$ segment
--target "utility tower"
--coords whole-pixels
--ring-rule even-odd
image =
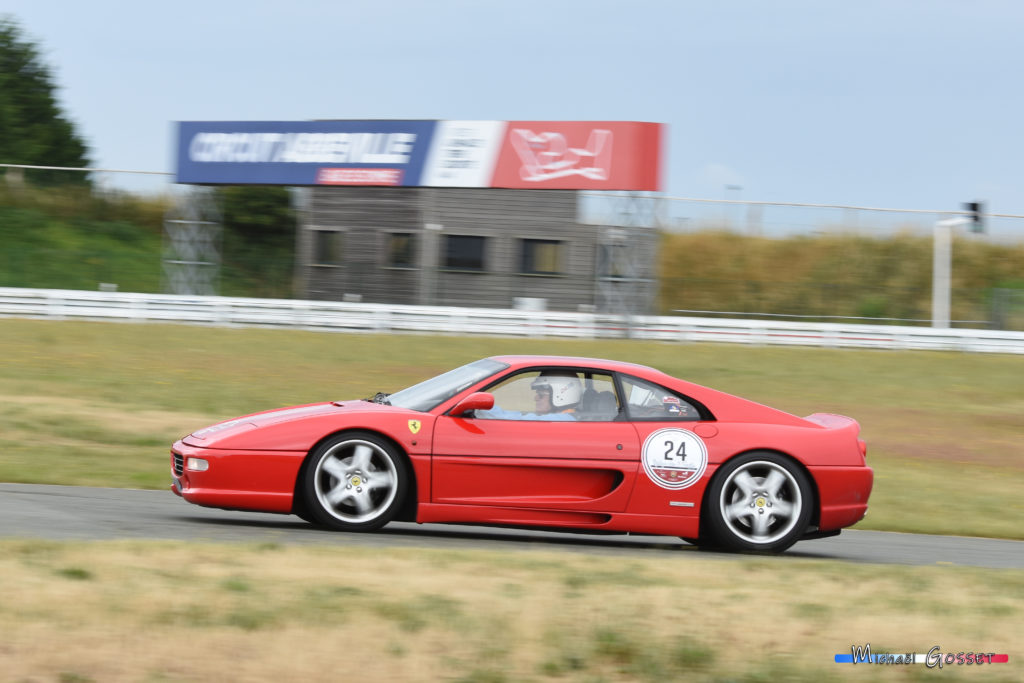
[[[617,193],[610,195],[612,224],[603,228],[599,238],[596,274],[596,307],[599,312],[622,316],[628,331],[632,316],[649,314],[653,307],[656,288],[654,259],[657,249],[657,232],[662,202],[660,197],[650,193]]]
[[[163,291],[170,294],[206,296],[218,294],[222,227],[221,218],[212,189],[194,187],[182,194],[166,213],[164,223],[163,256]]]

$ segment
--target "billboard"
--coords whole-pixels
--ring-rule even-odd
[[[661,189],[660,167],[663,124],[642,122],[562,121],[341,120],[297,122],[178,122],[176,183],[198,184],[349,185],[657,191]]]

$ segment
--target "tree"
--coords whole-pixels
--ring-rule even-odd
[[[271,186],[224,186],[216,189],[224,227],[222,271],[225,283],[229,281],[241,286],[237,292],[226,286],[224,294],[272,297],[287,297],[291,295],[294,248],[297,217],[287,188]]]
[[[49,67],[43,62],[38,47],[27,39],[18,25],[9,17],[0,19],[0,163],[48,166],[87,167],[89,163],[87,146],[62,111],[55,97],[56,88]],[[88,183],[85,173],[75,173],[36,170],[25,174],[32,182],[43,184]]]
[[[295,213],[291,207],[290,195],[287,188],[274,186],[224,186],[217,189],[223,216],[223,223],[226,231],[232,232],[248,241],[261,245],[290,244],[294,237],[296,221]]]

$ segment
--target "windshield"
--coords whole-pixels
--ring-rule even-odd
[[[507,364],[489,359],[483,359],[455,369],[390,395],[387,399],[392,405],[422,412],[428,411],[460,392],[500,371],[509,367]]]

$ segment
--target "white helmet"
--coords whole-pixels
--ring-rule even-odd
[[[582,386],[580,380],[573,372],[544,372],[531,383],[531,388],[535,390],[550,389],[552,407],[562,408],[574,405],[580,401],[582,394]]]

